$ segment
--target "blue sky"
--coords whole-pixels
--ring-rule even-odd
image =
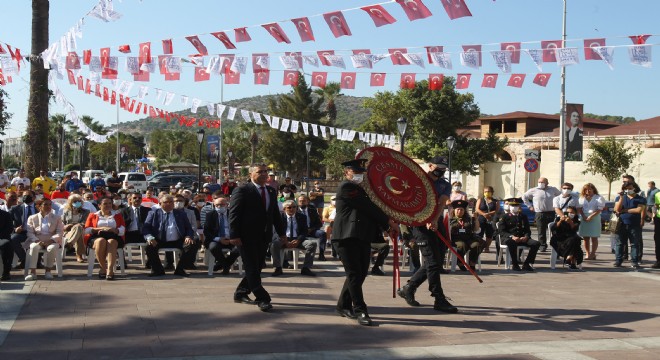
[[[363,10],[344,12],[353,36],[334,38],[322,17],[311,17],[323,13],[375,4],[378,0],[335,0],[331,1],[289,0],[268,1],[260,0],[225,1],[213,0],[180,1],[164,0],[115,0],[115,10],[124,15],[117,21],[108,24],[89,16],[83,28],[83,38],[78,40],[78,53],[90,48],[97,56],[101,47],[112,47],[112,55],[123,55],[116,50],[119,45],[130,44],[133,50],[131,56],[137,56],[137,43],[151,41],[152,57],[162,54],[161,39],[173,38],[174,54],[183,57],[196,52],[184,36],[206,33],[285,20],[281,25],[291,40],[292,44],[279,44],[261,27],[248,28],[253,41],[237,43],[237,50],[226,50],[218,40],[209,35],[199,36],[211,54],[234,53],[241,57],[261,52],[276,53],[291,51],[343,50],[341,54],[348,55],[351,49],[371,49],[373,53],[384,53],[389,48],[441,45],[452,54],[453,71],[426,64],[425,70],[414,65],[393,66],[388,58],[375,65],[374,70],[351,68],[349,56],[344,57],[349,70],[358,72],[356,90],[343,90],[346,95],[369,96],[380,90],[398,90],[400,72],[417,72],[419,81],[430,73],[473,73],[470,88],[483,113],[496,114],[520,110],[547,113],[558,113],[560,97],[560,68],[554,63],[545,63],[542,70],[553,74],[546,89],[532,84],[533,77],[538,71],[526,54],[521,54],[521,64],[513,66],[513,72],[528,74],[522,89],[507,87],[508,74],[501,74],[487,51],[499,49],[499,42],[529,42],[560,39],[562,26],[562,0],[465,0],[474,16],[450,21],[439,0],[422,0],[434,16],[410,22],[398,4],[392,3],[382,5],[399,21],[391,25],[376,27]],[[567,102],[584,103],[585,112],[635,117],[639,120],[660,115],[660,110],[652,105],[657,97],[659,78],[658,66],[649,69],[630,64],[625,47],[615,49],[614,72],[601,61],[585,61],[581,50],[579,64],[567,68]],[[607,45],[630,45],[627,35],[656,34],[647,43],[660,43],[660,31],[656,15],[660,13],[660,0],[568,0],[568,40],[568,46],[581,47],[584,38],[607,38]],[[184,67],[180,82],[164,82],[161,74],[151,74],[151,82],[136,83],[131,94],[135,96],[139,84],[151,87],[147,102],[157,105],[155,88],[214,102],[220,101],[220,77],[214,76],[207,82],[194,82],[192,67]],[[3,1],[0,41],[21,48],[23,54],[29,54],[31,25],[31,1]],[[96,4],[97,0],[51,0],[50,23],[50,42],[56,41]],[[270,86],[254,86],[250,66],[238,85],[224,85],[224,100],[287,92],[289,87],[282,86],[282,66],[276,58],[271,58]],[[89,115],[106,125],[115,124],[115,109],[94,96],[81,94],[64,79],[57,84],[80,115]],[[28,104],[29,72],[23,67],[20,76],[5,88],[11,98],[8,110],[14,114],[8,135],[13,137],[24,131]],[[462,45],[484,44],[483,67],[477,70],[460,66],[458,54]],[[309,16],[316,42],[302,42],[289,19]],[[384,88],[369,87],[369,71],[389,73]],[[339,81],[341,69],[322,66],[317,69],[307,64],[304,72],[329,71],[328,81]],[[496,89],[480,88],[483,73],[500,73]],[[120,121],[134,120],[140,117],[121,111]],[[120,59],[119,79],[132,79],[125,70]],[[182,107],[177,97],[166,110],[178,110]],[[539,43],[529,43],[522,48],[541,48]],[[64,112],[57,106],[52,106],[51,113]],[[83,76],[88,74],[87,67],[83,66]]]

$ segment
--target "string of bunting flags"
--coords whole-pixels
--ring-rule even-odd
[[[374,145],[380,145],[396,142],[396,136],[392,134],[379,134],[332,127],[296,120],[283,118],[217,103],[205,102],[196,98],[191,99],[191,112],[195,114],[201,106],[205,106],[210,116],[214,116],[219,119],[211,119],[204,117],[197,117],[187,116],[167,111],[148,103],[144,99],[147,90],[141,88],[136,98],[129,97],[130,88],[120,85],[126,81],[117,82],[118,86],[113,90],[99,84],[95,85],[93,91],[90,79],[79,76],[73,84],[86,94],[98,97],[110,105],[117,105],[125,111],[136,114],[145,114],[152,118],[160,118],[170,123],[174,118],[181,127],[190,127],[194,126],[212,128],[219,128],[224,114],[228,121],[239,121],[238,114],[246,122],[253,122],[260,125],[266,125],[283,132],[298,133],[301,129],[306,136],[313,136],[328,139],[334,135],[338,140],[353,141],[358,134],[358,140]],[[170,105],[176,94],[170,92],[165,93],[158,88],[157,100],[163,99],[164,105]],[[55,85],[54,92],[58,103],[64,98],[60,91]],[[189,97],[185,95],[180,96],[182,104],[187,105]],[[64,108],[73,109],[64,99]],[[108,139],[97,138],[100,143]]]

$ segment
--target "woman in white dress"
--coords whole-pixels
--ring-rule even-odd
[[[578,204],[578,210],[581,220],[578,233],[584,240],[585,255],[587,260],[595,260],[598,246],[598,239],[601,234],[601,213],[605,205],[605,200],[599,195],[595,186],[591,183],[588,183],[583,186]]]

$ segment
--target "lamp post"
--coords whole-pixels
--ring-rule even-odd
[[[451,180],[452,174],[452,154],[455,143],[455,140],[453,136],[449,136],[446,140],[449,151],[448,162],[449,173],[448,180],[451,185],[452,182],[452,178]]]
[[[199,129],[197,132],[197,138],[199,145],[199,155],[198,176],[198,183],[201,190],[202,180],[202,146],[204,138],[205,133],[204,129]]]
[[[407,126],[407,121],[405,117],[402,117],[397,120],[397,126],[400,136],[400,152],[404,154],[404,145],[405,137]]]
[[[78,142],[80,153],[80,177],[82,180],[83,173],[84,153],[85,138],[84,137],[80,137],[78,140]]]
[[[233,176],[234,165],[233,156],[233,152],[230,148],[227,152],[228,160],[228,176],[231,177]]]
[[[306,141],[305,144],[306,152],[307,156],[306,179],[306,188],[307,194],[309,197],[309,182],[310,172],[309,157],[311,149],[311,141]]]
[[[3,166],[3,154],[2,150],[3,152],[4,141],[0,140],[0,166]]]

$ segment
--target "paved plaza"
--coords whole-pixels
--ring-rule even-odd
[[[339,261],[316,262],[315,269],[319,277],[303,277],[295,270],[286,270],[283,277],[271,277],[272,268],[265,271],[264,284],[273,297],[274,311],[262,314],[254,305],[234,304],[233,291],[239,280],[238,274],[208,276],[203,270],[195,271],[189,279],[171,276],[150,279],[137,261],[130,264],[126,276],[120,276],[113,282],[85,277],[86,266],[67,259],[64,278],[49,281],[40,276],[37,282],[18,281],[20,272],[13,272],[14,280],[0,284],[0,360],[33,359],[423,359],[446,358],[507,359],[660,359],[660,272],[648,267],[653,260],[652,233],[648,227],[643,236],[646,244],[644,270],[612,269],[613,255],[609,253],[609,236],[602,237],[597,260],[585,262],[583,272],[549,268],[549,252],[540,254],[536,262],[537,273],[515,273],[496,266],[494,253],[483,254],[482,285],[466,272],[441,276],[445,292],[460,309],[458,315],[435,312],[425,283],[416,293],[422,307],[409,308],[401,298],[392,298],[392,277],[369,276],[365,284],[366,299],[376,326],[368,328],[334,314],[334,305],[344,277]],[[389,261],[385,269],[390,275],[392,268]],[[404,270],[402,281],[410,274]]]

